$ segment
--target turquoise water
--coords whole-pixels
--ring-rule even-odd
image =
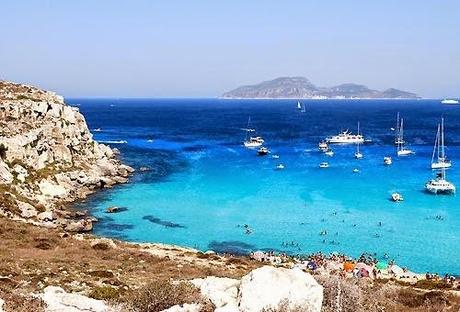
[[[153,170],[135,173],[130,183],[96,195],[80,205],[88,208],[102,221],[94,227],[97,234],[137,241],[170,243],[225,252],[245,253],[257,249],[269,249],[297,254],[338,251],[357,257],[363,252],[376,253],[378,257],[388,256],[413,270],[460,274],[460,206],[459,196],[435,196],[423,192],[424,184],[432,175],[429,165],[437,123],[442,114],[446,119],[447,152],[454,165],[448,172],[448,179],[460,186],[460,176],[456,161],[460,158],[460,107],[441,106],[438,101],[307,101],[307,114],[302,114],[295,109],[295,101],[163,100],[106,100],[74,99],[71,103],[78,103],[91,128],[101,128],[100,132],[94,132],[96,140],[109,141],[127,140],[128,144],[111,144],[121,150],[124,161],[137,168],[147,166]],[[355,130],[358,119],[365,134],[375,142],[362,147],[364,158],[360,160],[353,159],[355,146],[335,146],[332,158],[317,152],[317,143],[321,138],[338,132],[341,128]],[[281,158],[256,157],[255,151],[242,148],[243,132],[249,114],[258,131],[267,141],[267,146]],[[392,142],[397,110],[405,119],[405,135],[416,155],[398,160]],[[401,192],[406,200],[401,203],[390,202],[389,197],[393,191]],[[119,206],[127,209],[117,214],[106,214],[105,209],[110,206]],[[393,165],[388,167],[382,164],[385,155],[393,156]],[[327,160],[331,167],[321,170],[317,164]],[[283,170],[274,170],[279,162],[287,167]],[[252,234],[246,234],[245,224],[251,228]],[[360,169],[359,173],[352,173],[354,168]],[[325,229],[328,235],[318,235]]]

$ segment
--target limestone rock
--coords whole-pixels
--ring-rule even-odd
[[[29,218],[36,217],[37,215],[37,211],[33,206],[29,204],[24,202],[18,201],[17,204],[20,211],[20,216],[24,218]]]
[[[2,299],[0,299],[0,312],[3,312],[4,300]]]
[[[237,302],[238,288],[240,281],[235,279],[227,278],[222,278],[211,276],[209,276],[204,279],[195,279],[191,281],[197,288],[199,288],[202,295],[210,300],[215,306],[217,311],[224,311],[219,309],[225,309],[225,311],[234,311],[235,307],[237,306]]]
[[[323,290],[322,286],[318,284],[310,274],[304,272],[299,269],[293,269],[277,268],[269,266],[265,266],[254,270],[242,278],[239,293],[239,309],[243,312],[258,312],[270,308],[277,308],[282,304],[286,304],[285,309],[290,310],[316,312],[320,312],[323,298]]]
[[[66,231],[73,232],[87,232],[92,231],[93,227],[92,222],[90,219],[81,219],[83,220],[73,221],[72,221],[66,224],[65,229]]]
[[[52,221],[56,219],[56,217],[53,211],[45,211],[41,213],[40,212],[37,216],[37,219],[40,221]]]
[[[12,183],[14,177],[13,176],[9,170],[9,168],[1,159],[0,161],[0,183],[5,183],[7,184]]]
[[[44,289],[44,293],[41,297],[45,304],[46,305],[45,310],[47,312],[116,312],[111,308],[103,301],[90,298],[79,294],[69,293],[65,292],[62,288],[54,286],[49,286]]]

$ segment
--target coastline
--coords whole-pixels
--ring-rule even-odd
[[[98,221],[89,212],[75,211],[70,207],[90,195],[115,185],[127,182],[134,169],[121,163],[117,150],[94,141],[85,121],[84,116],[64,103],[63,99],[54,94],[27,86],[7,83],[7,87],[16,88],[16,93],[4,93],[5,99],[0,99],[11,130],[2,142],[7,145],[6,154],[0,160],[3,198],[0,202],[0,216],[2,246],[0,250],[0,283],[7,285],[0,289],[0,298],[6,299],[6,308],[27,304],[26,312],[31,305],[38,305],[36,311],[41,311],[42,305],[40,299],[53,287],[61,287],[62,291],[83,294],[96,299],[118,304],[122,301],[127,301],[152,281],[193,281],[197,279],[231,278],[235,282],[262,266],[305,272],[321,283],[326,295],[325,306],[334,306],[328,298],[334,296],[338,282],[353,287],[365,297],[371,296],[373,290],[368,288],[376,284],[391,295],[409,286],[416,294],[434,290],[445,290],[442,296],[459,295],[459,281],[444,280],[440,278],[426,279],[423,274],[417,274],[388,263],[378,270],[374,259],[354,259],[340,254],[324,255],[320,253],[296,257],[283,254],[257,251],[245,256],[237,256],[230,254],[217,254],[211,250],[203,252],[192,248],[160,243],[138,243],[92,235],[93,223]],[[384,295],[382,304],[391,304]],[[47,142],[50,136],[55,140],[52,144]],[[35,155],[35,150],[46,151]],[[33,125],[23,123],[24,118]],[[53,159],[52,167],[47,159]]]

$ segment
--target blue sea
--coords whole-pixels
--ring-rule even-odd
[[[357,257],[363,252],[374,253],[380,258],[388,257],[414,271],[460,274],[460,196],[432,195],[424,192],[424,183],[435,174],[429,168],[438,121],[445,116],[447,154],[454,166],[447,171],[447,179],[460,186],[460,106],[442,106],[438,100],[306,100],[307,113],[298,112],[295,100],[153,99],[69,99],[69,103],[80,108],[93,132],[95,140],[119,149],[124,162],[137,169],[129,183],[98,193],[77,205],[88,209],[101,221],[94,226],[96,234],[140,242],[162,242],[221,252],[246,253],[253,250],[264,249],[295,254],[342,252]],[[355,146],[333,146],[335,154],[332,158],[318,152],[317,144],[322,139],[345,128],[355,132],[359,120],[364,137],[372,139],[373,143],[362,146],[363,160],[354,159]],[[269,149],[281,158],[257,157],[255,151],[242,147],[249,115],[259,135],[263,136]],[[405,158],[397,158],[393,142],[397,111],[404,119],[405,139],[416,154]],[[392,191],[404,195],[404,202],[396,203],[389,200]],[[111,206],[123,207],[122,212],[108,215],[104,210]],[[392,166],[383,166],[383,156],[393,156]],[[324,161],[329,162],[330,168],[322,169],[317,166]],[[274,170],[279,163],[285,164],[285,170]],[[149,171],[140,171],[140,167],[148,167]],[[252,230],[248,235],[245,225]],[[360,173],[352,173],[356,167]]]

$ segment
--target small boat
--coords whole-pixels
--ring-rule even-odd
[[[257,155],[260,156],[264,156],[268,154],[269,153],[269,149],[265,147],[260,147],[258,151],[257,150]]]
[[[329,149],[328,145],[326,141],[321,141],[320,143],[319,141],[318,148],[319,150],[324,152],[328,150]]]
[[[404,199],[402,195],[399,193],[395,192],[391,194],[391,197],[392,201],[397,202],[403,201]]]
[[[297,109],[300,110],[302,109],[302,106],[299,100],[297,103]]]
[[[279,159],[281,157],[279,155],[275,154],[271,156],[273,157],[271,158],[275,159]]]
[[[319,164],[319,167],[322,168],[328,168],[329,166],[330,165],[326,162],[323,162]]]
[[[246,132],[246,137],[244,143],[243,143],[246,148],[254,148],[262,146],[264,142],[263,138],[259,136],[253,136],[249,134],[251,133],[255,133],[256,131],[255,129],[251,128],[250,127],[250,122],[251,120],[249,116],[248,121],[247,128],[243,130],[247,131]]]
[[[444,133],[444,118],[441,119],[441,124],[438,124],[438,128],[434,146],[432,156],[431,165],[431,169],[440,169],[444,168],[446,169],[451,167],[451,162],[447,158],[445,154]]]
[[[334,151],[333,153],[332,149],[328,148],[324,153],[326,155],[330,157],[332,157],[334,155]]]
[[[353,168],[353,173],[359,173],[359,169],[355,168],[354,170]]]
[[[456,192],[456,188],[454,184],[446,180],[446,175],[444,167],[441,171],[442,172],[437,173],[436,178],[429,181],[425,184],[425,189],[429,192],[433,193],[434,194],[453,194]]]
[[[459,101],[455,99],[444,99],[440,102],[443,104],[447,104],[450,105],[448,104],[452,105],[459,104]]]
[[[281,170],[285,169],[285,166],[282,164],[278,164],[276,167],[277,170]]]
[[[397,156],[400,157],[408,156],[413,154],[415,153],[411,150],[405,147],[405,142],[403,136],[403,118],[401,118],[401,120],[398,137],[396,142],[397,144]]]
[[[391,165],[392,163],[392,158],[390,156],[386,156],[383,161],[385,165]]]

